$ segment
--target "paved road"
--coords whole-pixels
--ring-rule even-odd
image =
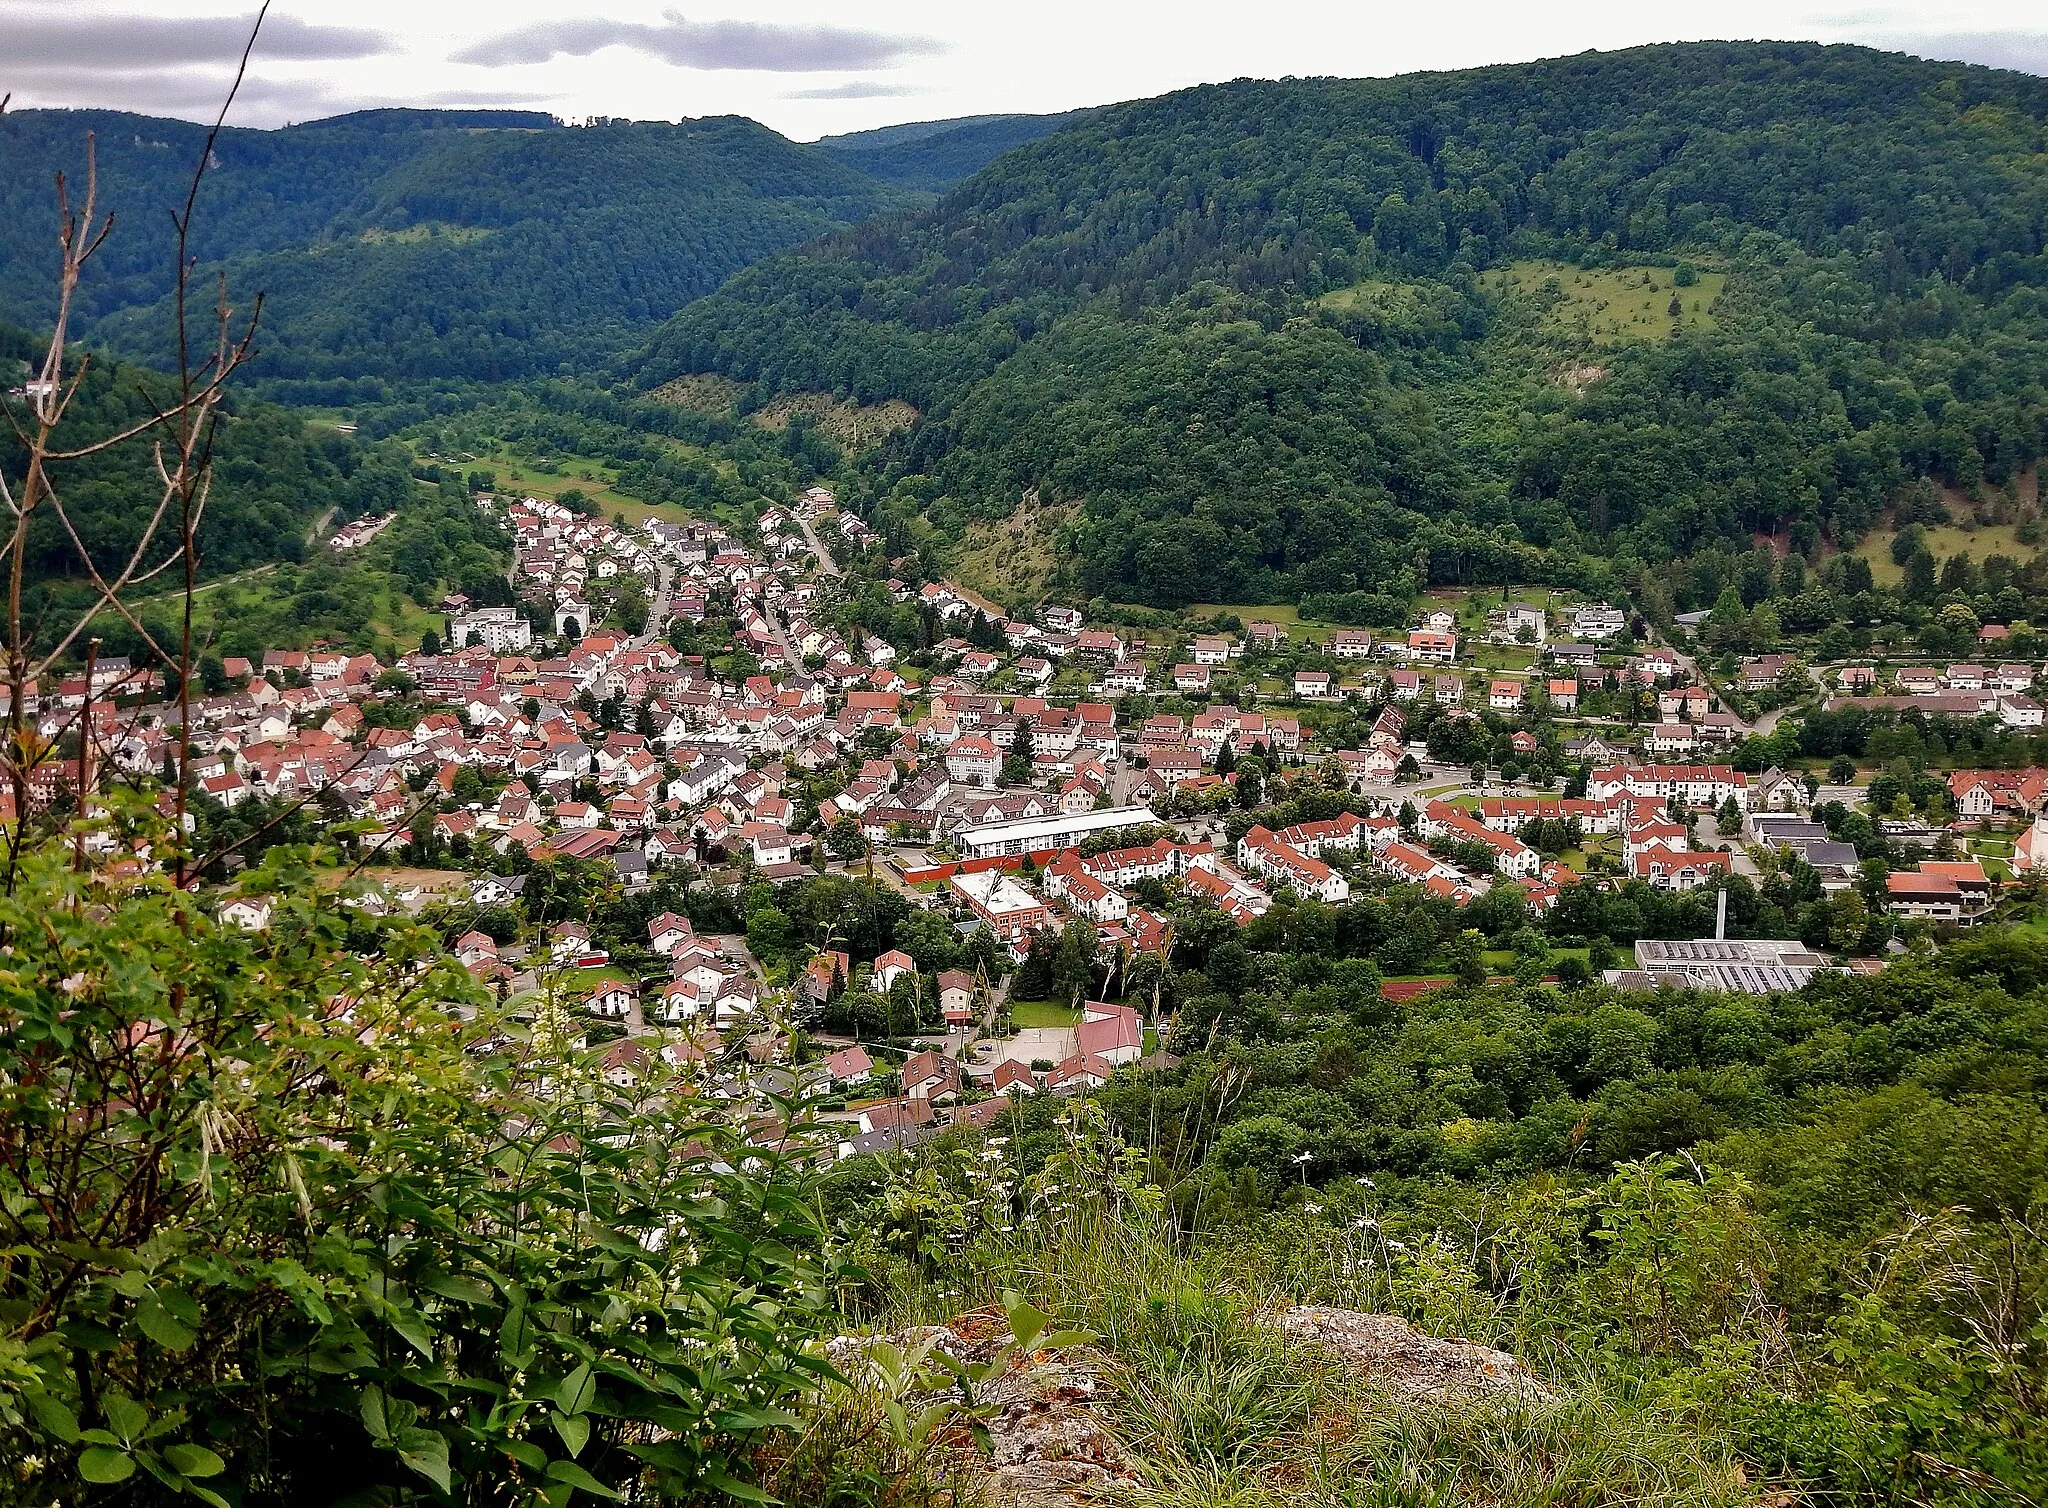
[[[1768,736],[1773,732],[1784,717],[1792,713],[1803,709],[1803,704],[1792,705],[1763,713],[1750,728],[1751,732],[1759,736]]]
[[[843,573],[815,531],[809,518],[802,512],[797,511],[796,519],[825,576],[838,579]]]
[[[802,667],[802,657],[789,639],[786,628],[773,608],[764,600],[762,604],[762,612],[781,651],[785,663],[792,671],[800,671]]]
[[[1724,835],[1720,832],[1717,819],[1712,813],[1699,817],[1696,828],[1697,846],[1703,849],[1713,848],[1725,842],[1729,844],[1734,872],[1755,880],[1761,877],[1758,867],[1742,848],[1740,831]]]
[[[638,637],[633,643],[642,647],[651,642],[665,629],[673,580],[673,568],[666,560],[658,562],[658,582],[650,604],[648,618],[648,632]]]
[[[1654,641],[1673,655],[1680,669],[1692,684],[1712,687],[1712,680],[1705,675],[1696,659],[1665,638],[1659,637]],[[1801,703],[1764,713],[1752,723],[1741,724],[1747,732],[1756,736],[1769,736],[1784,717],[1801,709]],[[1815,677],[1816,689],[1822,689]],[[1808,677],[1813,678],[1810,668]]]

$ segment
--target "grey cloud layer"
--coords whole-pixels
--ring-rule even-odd
[[[127,110],[150,115],[210,121],[225,96],[229,77],[225,70],[194,68],[183,70],[141,70],[107,73],[69,68],[41,69],[16,88],[0,73],[0,94],[13,87],[15,107],[90,107]],[[553,96],[509,91],[440,90],[396,96],[341,92],[316,79],[275,79],[253,75],[243,82],[233,118],[236,124],[273,126],[292,121],[305,121],[361,109],[391,106],[426,108],[513,107],[547,103]]]
[[[933,92],[925,87],[893,84],[870,80],[856,80],[832,86],[790,91],[780,94],[780,98],[790,100],[853,100],[915,96]]]
[[[255,15],[180,19],[135,14],[53,15],[45,5],[0,3],[0,65],[69,69],[108,74],[203,63],[232,63],[246,44]],[[312,25],[288,15],[272,15],[263,25],[259,55],[280,60],[357,59],[392,51],[392,39],[368,29]]]
[[[659,25],[596,18],[560,20],[528,27],[479,42],[455,54],[452,61],[489,66],[543,63],[559,55],[586,56],[611,46],[624,46],[674,65],[694,69],[778,72],[827,72],[893,66],[911,57],[935,54],[945,49],[936,39],[850,28],[722,20],[694,23],[671,11]]]

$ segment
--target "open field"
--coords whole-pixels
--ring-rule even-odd
[[[1074,1028],[1081,1022],[1081,1012],[1042,1001],[1012,1001],[1008,1008],[1014,1025],[1020,1029],[1045,1028]]]
[[[1352,626],[1303,617],[1297,605],[1289,603],[1250,604],[1246,603],[1200,603],[1182,610],[1195,619],[1218,614],[1234,614],[1248,625],[1255,621],[1272,622],[1286,632],[1292,640],[1320,644],[1339,628]]]
[[[1510,972],[1514,966],[1517,955],[1511,950],[1501,950],[1489,949],[1482,952],[1482,961],[1489,970],[1498,973]],[[1582,946],[1577,947],[1557,948],[1550,950],[1547,967],[1554,969],[1559,960],[1568,957],[1584,962],[1588,962],[1589,948]]]
[[[490,228],[459,225],[442,221],[421,221],[395,230],[373,226],[361,232],[359,239],[363,244],[445,242],[457,245],[471,245],[487,239],[494,233]]]
[[[1922,526],[1927,548],[1938,563],[1960,553],[1968,554],[1979,566],[1989,555],[2002,553],[2019,560],[2030,559],[2038,548],[2021,544],[2016,537],[2014,524],[1990,525],[1973,528],[1951,525]],[[1873,531],[1857,547],[1853,553],[1869,561],[1874,580],[1881,585],[1895,584],[1903,578],[1903,568],[1893,563],[1890,546],[1896,536],[1893,531]]]
[[[752,422],[764,429],[780,431],[799,413],[809,416],[820,431],[850,451],[862,451],[915,422],[919,411],[901,399],[889,399],[877,404],[863,404],[815,391],[781,395],[751,415]],[[716,415],[734,416],[748,390],[745,384],[712,374],[689,374],[669,381],[648,395],[655,401]]]
[[[622,513],[632,524],[655,518],[686,524],[693,517],[688,510],[676,505],[651,505],[612,490],[617,473],[601,462],[581,457],[564,457],[558,464],[560,469],[552,474],[532,470],[532,463],[508,452],[498,452],[443,463],[461,468],[463,472],[486,471],[494,475],[494,487],[504,492],[553,500],[569,489],[579,491],[608,516]]]
[[[1250,604],[1246,603],[1196,603],[1183,610],[1189,615],[1198,618],[1224,614],[1234,614],[1247,623],[1257,620],[1273,622],[1291,633],[1304,625],[1297,605],[1289,603]]]
[[[402,652],[418,648],[424,632],[445,633],[447,618],[418,604],[387,575],[369,570],[361,562],[344,559],[343,574],[352,595],[370,598],[370,621],[358,638],[367,646],[386,642]],[[276,570],[264,569],[198,592],[193,599],[193,622],[202,638],[210,639],[234,623],[265,615],[280,601],[289,597]]]
[[[428,892],[465,891],[470,877],[466,871],[426,869],[397,865],[380,865],[370,864],[361,869],[359,878],[394,889],[413,884]],[[339,887],[350,874],[347,868],[337,867],[318,871],[315,882],[324,890]]]
[[[1724,274],[1701,269],[1693,286],[1676,288],[1673,267],[1636,267],[1590,270],[1555,261],[1528,259],[1482,274],[1482,284],[1496,291],[1556,299],[1542,317],[1544,327],[1562,332],[1580,331],[1600,345],[1631,341],[1661,341],[1679,330],[1712,331],[1717,325],[1712,310],[1726,282]],[[1681,311],[1674,317],[1669,309],[1675,295]]]

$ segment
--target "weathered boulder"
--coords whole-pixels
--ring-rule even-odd
[[[1072,1347],[1012,1357],[1006,1369],[976,1387],[973,1414],[988,1432],[989,1453],[978,1462],[989,1476],[990,1497],[1006,1508],[1068,1508],[1109,1498],[1137,1482],[1136,1468],[1095,1407],[1102,1389],[1102,1359],[1086,1347]],[[882,1337],[908,1350],[935,1336],[937,1349],[965,1364],[987,1364],[1012,1340],[1006,1319],[998,1309],[962,1315],[944,1326],[916,1328]],[[829,1344],[828,1356],[846,1371],[873,1339],[844,1337]],[[914,1400],[918,1407],[943,1397],[959,1397],[958,1387],[946,1387]]]
[[[1391,1392],[1423,1400],[1440,1401],[1508,1394],[1534,1400],[1552,1395],[1508,1353],[1460,1338],[1436,1338],[1418,1330],[1401,1317],[1320,1306],[1296,1306],[1279,1313],[1276,1323],[1285,1333],[1313,1344],[1348,1363]]]

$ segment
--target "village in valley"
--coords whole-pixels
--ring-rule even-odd
[[[1180,927],[1296,928],[1366,897],[1411,896],[1446,919],[1379,988],[1403,997],[1461,977],[1777,991],[1979,921],[2048,857],[2048,773],[1964,768],[1930,781],[1836,757],[1821,771],[1775,731],[1781,707],[1883,710],[2034,732],[2043,720],[2032,663],[1879,668],[1755,655],[1721,680],[1617,606],[1555,594],[1445,593],[1422,599],[1407,630],[1323,629],[1218,611],[1162,632],[1049,600],[1010,612],[944,579],[920,579],[825,488],[739,528],[707,521],[612,521],[551,499],[474,496],[510,541],[509,604],[443,599],[444,632],[391,662],[320,645],[222,661],[225,689],[191,703],[194,800],[214,820],[289,807],[362,868],[348,903],[439,919],[459,963],[514,1010],[569,1025],[621,1086],[670,1081],[731,1102],[799,1103],[840,1126],[840,1155],[905,1145],[963,1122],[984,1125],[1017,1095],[1077,1093],[1172,1060],[1155,979]],[[52,688],[45,719],[88,713],[96,759],[145,780],[176,756],[178,711],[123,660],[109,658]],[[921,920],[924,951],[857,947],[858,922],[798,935],[790,910],[883,904]],[[224,870],[220,914],[249,928],[268,924],[268,901]],[[1632,955],[1603,918],[1632,894],[1688,908],[1634,921]],[[1759,895],[1808,923],[1798,935],[1754,936],[1742,923]],[[362,551],[389,516],[349,522],[327,548]],[[893,637],[870,630],[876,601],[892,608]]]

